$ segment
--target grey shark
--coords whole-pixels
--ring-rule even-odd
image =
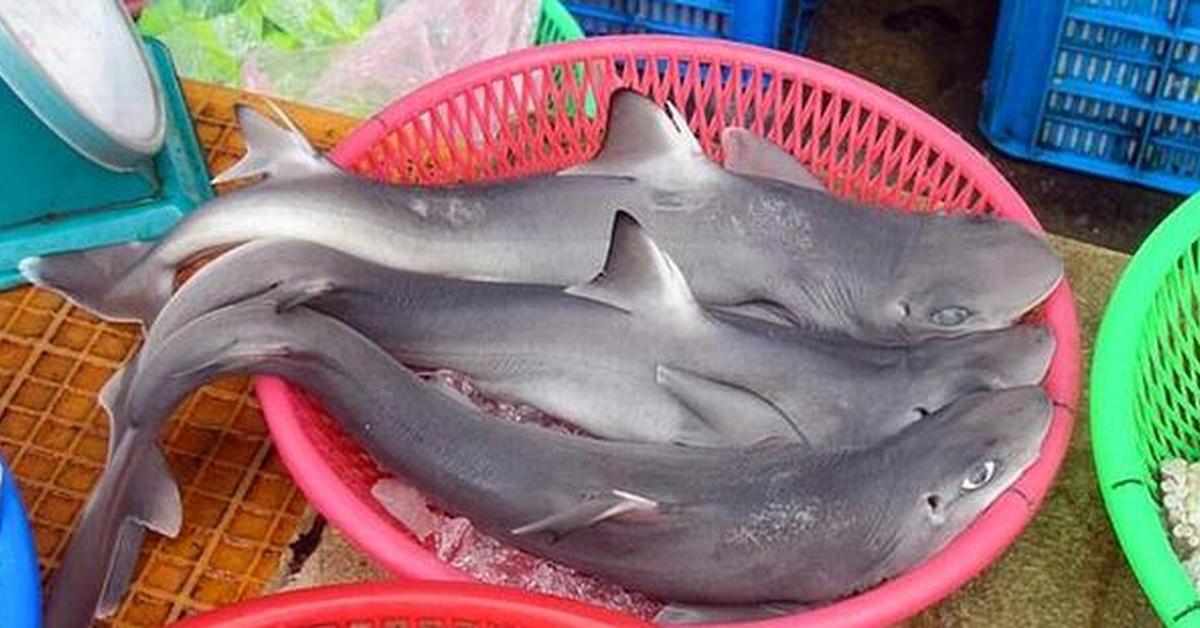
[[[901,344],[1009,326],[1048,295],[1061,279],[1063,264],[1043,238],[1015,224],[984,217],[893,213],[830,197],[798,163],[772,143],[740,129],[727,129],[723,137],[730,146],[724,169],[707,159],[680,113],[626,90],[614,95],[605,142],[596,159],[562,173],[507,182],[434,188],[385,185],[345,173],[317,153],[294,128],[290,133],[244,105],[236,112],[250,152],[217,181],[262,177],[259,183],[214,199],[184,219],[162,240],[24,260],[20,267],[26,277],[109,319],[151,322],[172,291],[175,268],[202,253],[254,239],[288,238],[312,241],[384,265],[412,271],[484,280],[569,285],[586,281],[603,259],[613,210],[626,209],[651,230],[689,278],[700,302],[716,305],[770,304],[796,325],[882,344]]]
[[[416,377],[382,349],[346,325],[307,308],[264,297],[205,314],[159,342],[110,408],[122,429],[111,460],[89,501],[54,581],[47,616],[50,627],[86,625],[99,602],[111,604],[135,562],[142,526],[168,532],[179,527],[179,495],[161,489],[165,471],[155,442],[162,422],[191,389],[225,373],[280,375],[319,399],[349,434],[385,468],[413,482],[443,508],[469,518],[480,530],[525,550],[664,599],[703,605],[820,603],[859,591],[907,570],[944,546],[1035,462],[1053,411],[1040,388],[1028,387],[967,395],[873,448],[833,453],[815,453],[798,443],[771,441],[750,447],[700,448],[601,441],[493,419]]]
[[[1047,371],[1056,344],[1045,326],[1026,325],[950,339],[934,339],[913,347],[882,347],[822,338],[731,314],[706,311],[698,305],[678,268],[629,214],[617,212],[606,261],[593,280],[564,289],[532,284],[489,283],[416,274],[376,265],[338,251],[299,241],[266,241],[242,246],[207,265],[177,292],[149,331],[148,347],[198,315],[265,292],[283,301],[297,301],[349,324],[407,365],[455,370],[470,376],[484,393],[538,407],[598,437],[617,440],[705,445],[749,444],[771,437],[799,440],[824,449],[870,446],[970,391],[1038,384]],[[102,394],[102,401],[120,384],[117,376]]]

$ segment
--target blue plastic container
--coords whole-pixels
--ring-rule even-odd
[[[39,120],[39,118],[0,80],[0,135],[5,143],[0,148],[0,290],[23,282],[16,265],[27,256],[65,252],[135,240],[151,240],[163,234],[186,213],[212,196],[209,178],[184,99],[166,48],[155,41],[147,41],[148,52],[162,88],[166,119],[166,133],[163,147],[149,167],[127,172],[113,172],[77,152]]]
[[[722,38],[800,53],[806,47],[819,0],[564,0],[563,4],[567,7],[588,35],[639,33],[665,34]]]
[[[1004,0],[1001,8],[980,120],[983,133],[999,148],[1012,155],[1187,195],[1200,190],[1200,0]]]
[[[41,624],[40,588],[36,553],[27,518],[18,493],[15,479],[0,461],[0,626],[7,628],[38,628]]]

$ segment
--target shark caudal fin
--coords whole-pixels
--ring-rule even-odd
[[[41,257],[26,258],[19,264],[22,275],[33,284],[60,294],[74,303],[108,320],[149,323],[170,296],[174,281],[174,269],[156,264],[151,253],[154,247],[152,243],[133,242],[78,252]]]
[[[129,588],[146,528],[171,537],[178,535],[181,526],[182,512],[179,490],[170,473],[160,448],[155,443],[126,439],[102,475],[96,489],[89,499],[54,578],[46,608],[46,625],[52,628],[91,625],[93,617],[110,616],[119,606]]]
[[[119,607],[130,587],[146,528],[171,538],[177,536],[181,528],[182,512],[180,492],[174,480],[161,449],[155,443],[136,472],[132,484],[129,515],[120,526],[96,613],[97,617],[110,617]]]

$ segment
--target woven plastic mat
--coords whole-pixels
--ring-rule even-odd
[[[230,379],[213,383],[191,395],[164,429],[163,438],[171,466],[183,495],[184,528],[176,540],[148,534],[130,595],[108,626],[156,626],[254,595],[278,575],[307,505],[270,445],[266,428],[246,378]],[[44,583],[56,567],[83,502],[99,475],[106,456],[107,418],[95,403],[98,388],[134,351],[141,338],[136,326],[107,324],[46,291],[23,288],[0,293],[0,450],[14,472],[32,522]],[[231,165],[245,150],[233,116],[234,103],[262,103],[251,94],[185,81],[185,95],[212,173]],[[354,127],[355,119],[285,104],[284,108],[317,147],[327,150]]]

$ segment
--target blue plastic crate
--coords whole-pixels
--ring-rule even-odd
[[[819,0],[564,0],[563,4],[567,7],[588,35],[644,33],[680,35],[723,38],[800,53],[807,45]]]
[[[981,130],[997,147],[1012,155],[1187,195],[1200,190],[1200,0],[1003,0],[980,119]]]
[[[7,628],[38,628],[41,624],[39,575],[35,551],[28,520],[17,490],[16,481],[0,460],[0,626]]]

